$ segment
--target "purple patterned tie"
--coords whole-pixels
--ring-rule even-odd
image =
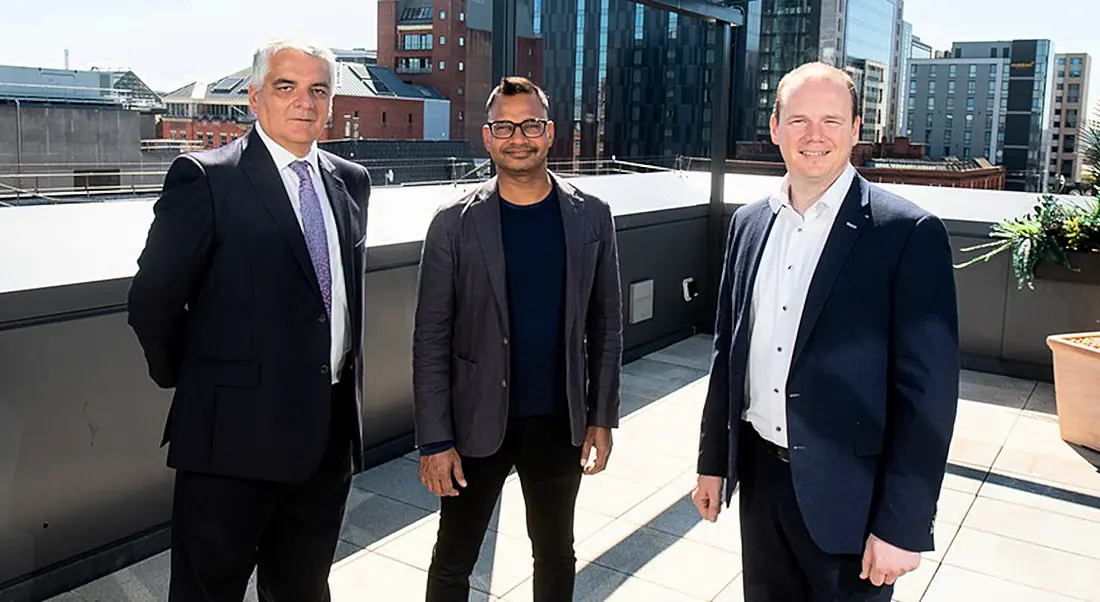
[[[299,192],[300,206],[304,235],[318,281],[327,314],[331,317],[331,283],[330,260],[328,250],[328,241],[319,198],[314,187],[308,162],[296,161],[290,164],[291,169],[300,177]]]

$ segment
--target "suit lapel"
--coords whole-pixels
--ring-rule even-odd
[[[819,260],[809,287],[791,361],[791,367],[795,365],[819,317],[838,275],[861,232],[872,225],[867,184],[858,174],[853,180],[848,192],[840,207]]]
[[[739,279],[734,294],[734,301],[740,304],[735,314],[738,318],[738,323],[734,327],[741,333],[740,324],[746,317],[751,319],[752,297],[754,293],[756,278],[765,245],[777,215],[771,208],[769,203],[765,202],[760,204],[756,211],[746,216],[746,222],[743,228],[745,243],[736,261],[738,273],[747,275],[743,279]]]
[[[352,252],[355,242],[352,238],[352,232],[350,214],[350,209],[354,201],[341,179],[336,173],[334,165],[323,155],[319,154],[319,162],[322,179],[337,226],[341,261],[344,274],[345,286],[349,294],[349,305],[351,305],[350,292],[354,290],[353,276],[356,272],[353,262],[354,257]]]
[[[502,320],[502,327],[507,333],[510,322],[506,293],[505,267],[500,210],[500,200],[495,177],[487,182],[478,190],[476,199],[470,209],[476,229],[483,258],[489,277],[490,283]]]
[[[565,330],[569,332],[576,315],[579,298],[580,271],[583,267],[583,245],[582,234],[584,230],[583,200],[575,188],[552,174],[552,185],[556,187],[558,192],[558,200],[561,212],[566,254],[565,290],[566,312]]]
[[[281,177],[257,132],[253,130],[248,136],[246,146],[242,155],[242,161],[245,174],[258,192],[261,199],[286,241],[314,292],[320,297],[320,290],[301,227],[295,214]]]

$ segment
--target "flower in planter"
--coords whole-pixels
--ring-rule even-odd
[[[985,250],[983,254],[954,267],[960,269],[991,258],[1003,252],[1010,252],[1013,269],[1019,290],[1026,286],[1033,290],[1036,266],[1041,262],[1046,262],[1076,271],[1075,267],[1071,265],[1068,253],[1100,253],[1100,195],[1095,199],[1081,203],[1061,202],[1052,195],[1043,195],[1031,214],[1004,220],[993,226],[990,235],[997,240],[961,249],[962,252]]]

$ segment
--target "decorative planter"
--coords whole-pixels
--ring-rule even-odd
[[[1047,344],[1052,351],[1057,412],[1061,436],[1064,441],[1100,451],[1100,332],[1051,335],[1047,337]]]
[[[1036,264],[1034,270],[1034,275],[1036,279],[1052,280],[1096,285],[1100,285],[1100,253],[1078,252],[1072,251],[1067,253],[1067,257],[1074,270],[1069,270],[1064,267],[1048,261],[1041,261]]]

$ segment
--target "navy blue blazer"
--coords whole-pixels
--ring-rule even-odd
[[[312,476],[322,460],[333,424],[352,437],[354,470],[361,470],[363,362],[363,285],[366,252],[365,237],[371,183],[367,169],[320,149],[320,175],[335,217],[347,292],[351,343],[339,387],[331,386],[331,327],[302,231],[274,161],[254,129],[248,135],[218,149],[178,156],[169,169],[128,295],[129,322],[143,349],[151,378],[161,387],[175,389],[161,444],[169,442],[168,465],[173,468],[241,478],[282,482],[302,482]]]
[[[787,381],[788,442],[793,485],[808,531],[821,549],[832,554],[862,554],[868,532],[907,551],[933,550],[933,523],[954,425],[958,397],[959,355],[956,295],[949,236],[939,218],[857,176],[841,205],[809,287]],[[702,418],[698,474],[725,477],[727,506],[738,482],[738,449],[749,345],[751,301],[761,254],[776,217],[766,199],[738,208],[731,220],[720,287],[710,382]]]

